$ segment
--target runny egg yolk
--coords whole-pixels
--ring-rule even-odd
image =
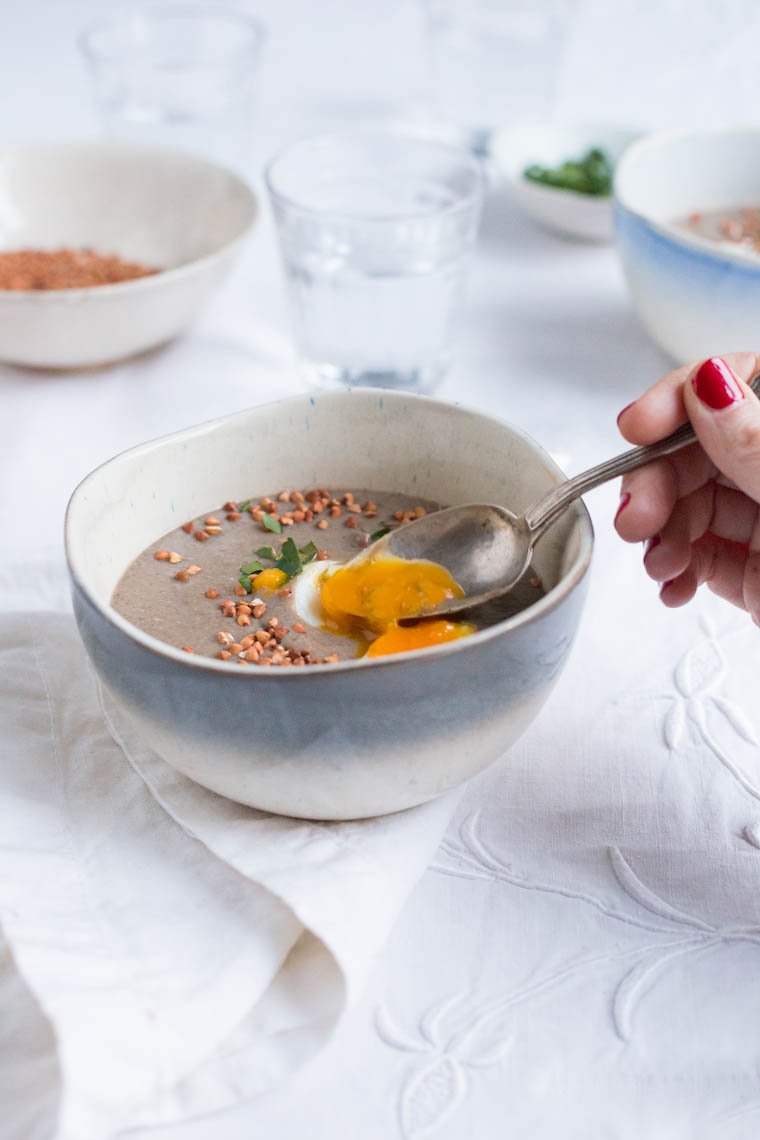
[[[324,578],[320,590],[321,605],[334,631],[343,635],[350,635],[362,630],[375,636],[366,654],[372,657],[429,647],[460,638],[475,632],[476,627],[468,623],[439,620],[423,622],[413,627],[402,627],[397,624],[400,618],[415,616],[447,599],[461,597],[465,593],[444,566],[422,560],[407,560],[390,557],[381,557],[338,569]]]

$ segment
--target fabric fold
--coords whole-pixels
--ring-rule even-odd
[[[34,613],[0,617],[0,770],[0,924],[24,981],[48,1019],[60,1076],[59,1140],[103,1140],[126,1128],[157,1124],[209,1112],[257,1095],[286,1077],[327,1043],[349,1003],[360,991],[406,897],[431,858],[456,802],[455,795],[392,817],[348,823],[314,823],[277,817],[224,800],[178,774],[142,744],[117,706],[99,690],[70,616]]]

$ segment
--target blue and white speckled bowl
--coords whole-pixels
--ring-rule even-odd
[[[85,646],[102,681],[147,742],[168,762],[196,781],[228,797],[276,813],[330,820],[383,814],[421,803],[469,778],[499,756],[531,722],[543,704],[567,656],[579,619],[592,547],[592,528],[585,507],[577,502],[538,542],[534,562],[549,592],[511,619],[440,648],[300,669],[232,669],[226,662],[187,654],[141,631],[114,610],[109,601],[120,575],[145,546],[186,519],[199,517],[227,499],[269,493],[281,486],[347,486],[395,490],[452,504],[493,500],[522,510],[563,476],[539,446],[513,426],[457,406],[404,394],[359,389],[297,398],[255,408],[131,449],[95,470],[76,489],[67,511],[66,542],[76,616]]]
[[[632,300],[642,321],[656,343],[679,363],[732,351],[757,348],[760,344],[760,255],[698,237],[673,224],[693,213],[760,205],[760,128],[741,127],[730,129],[676,130],[656,133],[634,143],[625,153],[615,173],[614,208],[617,243]]]

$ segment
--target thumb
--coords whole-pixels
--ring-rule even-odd
[[[688,415],[703,448],[716,467],[753,501],[760,504],[760,402],[746,382],[752,379],[752,366],[756,358],[748,355],[738,360],[735,372],[721,357],[711,358],[697,367],[684,383],[684,401]]]

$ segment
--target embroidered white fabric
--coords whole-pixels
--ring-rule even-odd
[[[0,793],[0,861],[16,869],[0,876],[0,1107],[0,1140],[46,1140],[87,1088],[99,1097],[91,1133],[108,1140],[130,1119],[139,1140],[295,1140],[459,1140],[476,1135],[532,1140],[742,1140],[760,1125],[760,702],[757,691],[760,633],[743,616],[707,595],[683,611],[665,612],[640,567],[640,551],[621,545],[610,531],[617,491],[608,487],[589,496],[598,544],[587,608],[571,661],[545,711],[514,750],[467,789],[444,841],[404,909],[364,990],[369,957],[355,974],[354,1003],[334,1033],[328,1028],[343,1001],[329,985],[288,990],[322,1023],[302,1046],[315,1059],[297,1072],[293,1054],[282,1087],[250,1099],[278,1066],[272,1053],[235,1053],[234,1022],[253,1010],[256,979],[272,978],[298,931],[291,910],[238,873],[169,821],[161,801],[188,811],[179,781],[158,782],[156,765],[130,766],[96,717],[70,771],[77,793],[66,805],[49,799],[47,735],[31,725],[16,755],[0,728],[0,759],[16,776]],[[35,661],[21,645],[49,642],[53,663],[78,652],[65,617],[32,616],[67,607],[60,546],[61,519],[70,488],[92,467],[126,446],[253,403],[298,391],[273,233],[266,213],[235,275],[187,336],[164,350],[100,373],[52,377],[0,367],[4,435],[0,455],[0,609],[15,611],[1,648],[14,657],[12,692],[40,683]],[[439,394],[500,415],[530,431],[573,473],[620,448],[614,414],[668,366],[634,321],[612,247],[583,247],[543,234],[515,212],[494,186],[488,201],[455,363]],[[564,114],[646,125],[748,118],[754,113],[756,7],[745,0],[717,5],[581,0],[560,76]],[[255,167],[287,139],[316,128],[417,114],[423,86],[418,6],[332,0],[316,22],[304,0],[257,0],[256,10],[272,27],[272,51],[262,78]],[[1,46],[7,87],[17,93],[19,112],[5,137],[72,137],[92,129],[77,84],[73,28],[97,14],[95,0],[55,5],[29,0],[8,17]],[[83,944],[51,938],[56,919],[81,898],[74,865],[61,856],[54,879],[46,871],[66,813],[88,839],[79,854],[101,888],[113,888],[109,904],[125,942],[78,973]],[[254,926],[241,915],[277,916],[254,967],[220,958],[207,922],[175,921],[193,901],[254,954]],[[156,998],[149,1054],[128,1055],[134,1020],[149,1008],[125,985],[117,1007],[108,980],[128,966],[131,959],[157,965],[139,993]],[[117,848],[167,867],[186,860],[199,871],[192,884],[155,874],[140,901],[111,857]],[[98,756],[111,766],[123,810],[76,816],[100,778]],[[195,1057],[226,1035],[231,1046],[213,1069],[190,1076]],[[156,1109],[152,1116],[123,1110],[140,1072]],[[77,707],[58,706],[64,721],[91,704],[85,670],[74,678]],[[61,1045],[62,1007],[45,999],[54,965],[70,1031]],[[188,961],[197,952],[208,969],[187,1002]],[[140,943],[140,904],[151,910],[155,939]],[[325,979],[344,945],[338,937],[321,961]],[[26,817],[10,809],[23,780]],[[36,830],[17,831],[36,805]],[[83,996],[102,985],[102,1008]],[[163,1101],[157,1091],[186,1076]],[[176,1114],[180,1123],[140,1127]],[[52,694],[61,679],[47,664]]]

